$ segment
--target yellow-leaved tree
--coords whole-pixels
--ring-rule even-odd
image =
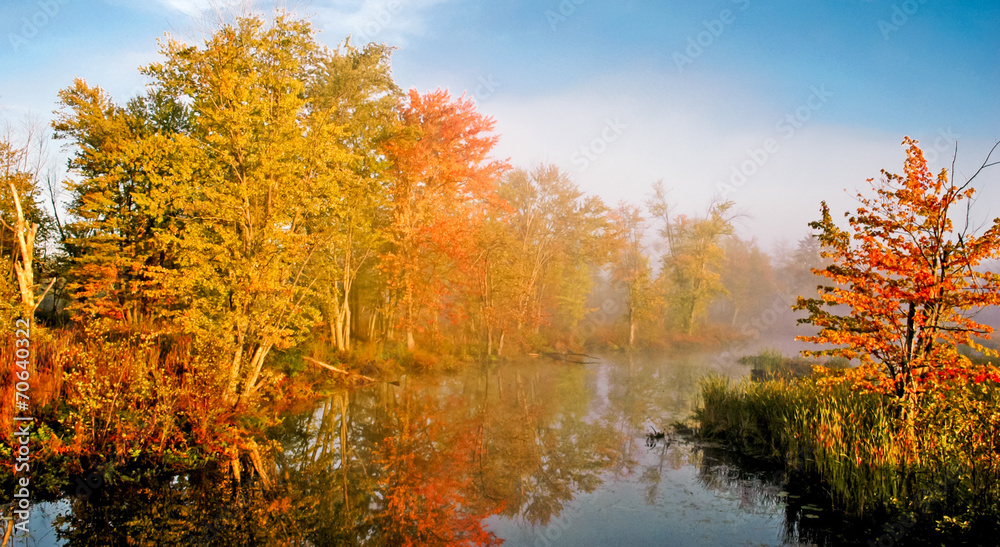
[[[231,404],[246,398],[257,389],[265,363],[273,348],[289,348],[307,335],[320,317],[311,300],[316,271],[309,268],[330,244],[330,231],[308,229],[308,224],[337,221],[328,210],[342,180],[329,174],[352,160],[328,106],[313,104],[321,70],[332,54],[317,43],[308,23],[282,14],[270,21],[244,16],[222,26],[197,47],[168,39],[162,46],[163,60],[142,69],[150,81],[147,94],[118,107],[106,93],[79,80],[61,93],[63,109],[55,124],[58,135],[70,140],[77,150],[71,165],[80,178],[71,184],[73,218],[66,247],[74,262],[80,307],[92,314],[191,334],[212,352],[230,356],[219,371],[220,396]]]

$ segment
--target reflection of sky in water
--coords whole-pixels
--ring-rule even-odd
[[[28,527],[30,532],[28,536],[14,535],[12,547],[28,546],[33,547],[54,547],[63,545],[66,543],[59,539],[53,525],[54,520],[61,515],[70,514],[70,505],[66,500],[55,502],[37,502],[32,505]]]
[[[652,363],[635,357],[630,365],[624,356],[621,362],[588,366],[594,391],[587,422],[604,420],[615,424],[625,437],[622,449],[628,461],[602,474],[602,483],[592,492],[578,494],[562,513],[546,526],[534,526],[521,520],[495,516],[486,521],[490,529],[511,546],[588,545],[674,545],[678,546],[761,545],[781,545],[784,528],[784,509],[775,496],[778,489],[755,480],[738,480],[730,468],[713,466],[710,473],[698,473],[706,463],[700,450],[676,438],[667,447],[662,441],[652,448],[646,445],[644,436],[650,426],[662,430],[673,421],[688,418],[694,405],[698,378],[714,367],[709,360],[694,358]]]
[[[512,520],[495,517],[488,520],[489,528],[506,541],[504,545],[669,545],[673,546],[780,545],[784,519],[779,506],[748,508],[736,497],[708,490],[698,480],[697,468],[689,464],[677,470],[666,469],[654,505],[648,503],[644,487],[633,478],[607,482],[592,493],[578,496],[566,513],[545,527],[520,526]],[[644,464],[656,465],[656,456],[652,455]]]

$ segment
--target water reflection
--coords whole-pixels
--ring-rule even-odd
[[[299,504],[317,509],[298,519],[313,531],[306,536],[314,544],[431,545],[474,545],[498,543],[499,539],[484,527],[484,519],[495,514],[544,526],[578,493],[592,491],[601,484],[601,472],[620,458],[621,437],[604,421],[591,418],[595,376],[583,367],[542,365],[473,370],[459,377],[405,378],[398,386],[390,384],[331,397],[314,412],[288,418],[275,434],[283,449],[275,463],[280,483]]]
[[[280,448],[273,462],[264,462],[277,484],[271,490],[245,482],[239,486],[224,482],[217,471],[203,470],[180,477],[150,477],[146,484],[105,488],[89,499],[75,501],[62,533],[67,545],[495,545],[598,545],[602,544],[773,545],[796,543],[800,537],[823,538],[825,527],[811,524],[810,505],[790,499],[781,474],[753,470],[719,450],[697,446],[669,432],[668,425],[691,414],[699,378],[708,371],[708,360],[694,356],[671,360],[627,357],[584,366],[542,360],[471,369],[457,376],[404,377],[398,385],[386,384],[332,395],[307,412],[289,415],[270,434]],[[650,430],[665,431],[663,438],[646,438]],[[814,533],[803,534],[802,522],[808,520]]]

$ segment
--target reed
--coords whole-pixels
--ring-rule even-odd
[[[796,472],[818,477],[829,492],[834,503],[857,515],[904,512],[921,518],[933,518],[935,529],[963,532],[976,527],[997,527],[1000,502],[1000,390],[995,382],[967,383],[925,395],[915,422],[915,442],[907,442],[898,401],[892,396],[852,389],[848,383],[814,377],[756,382],[746,380],[735,382],[711,375],[701,382],[702,405],[695,414],[703,437],[719,440],[753,456],[771,459]]]

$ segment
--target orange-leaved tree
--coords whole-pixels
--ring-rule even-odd
[[[994,219],[987,230],[978,235],[970,225],[969,208],[977,196],[971,182],[990,162],[995,146],[979,169],[961,186],[952,182],[947,169],[933,176],[916,141],[907,137],[902,143],[908,146],[903,176],[884,171],[880,180],[869,179],[875,196],[859,194],[860,208],[848,217],[849,229],[843,230],[834,224],[827,204],[822,204],[822,219],[809,225],[817,230],[823,256],[830,260],[830,266],[812,271],[830,280],[833,284],[819,287],[819,298],[799,298],[795,308],[808,311],[809,316],[798,321],[820,327],[816,335],[797,337],[802,341],[839,346],[806,354],[833,355],[861,360],[860,378],[874,379],[912,409],[924,391],[924,381],[945,372],[968,367],[969,361],[957,353],[958,344],[966,344],[983,349],[975,340],[988,337],[993,328],[973,321],[968,312],[1000,303],[1000,275],[976,269],[983,261],[1000,256],[1000,218]]]
[[[397,294],[401,313],[400,324],[405,333],[408,351],[414,349],[414,330],[435,322],[454,284],[476,278],[472,275],[474,227],[484,221],[487,205],[495,191],[496,180],[507,168],[507,163],[491,159],[490,154],[499,137],[493,134],[494,120],[478,113],[472,100],[462,97],[453,101],[447,91],[439,90],[422,95],[411,89],[407,101],[400,105],[401,130],[384,148],[391,164],[389,189],[392,217],[389,233],[391,249],[383,258],[382,266],[390,275],[390,286]]]

